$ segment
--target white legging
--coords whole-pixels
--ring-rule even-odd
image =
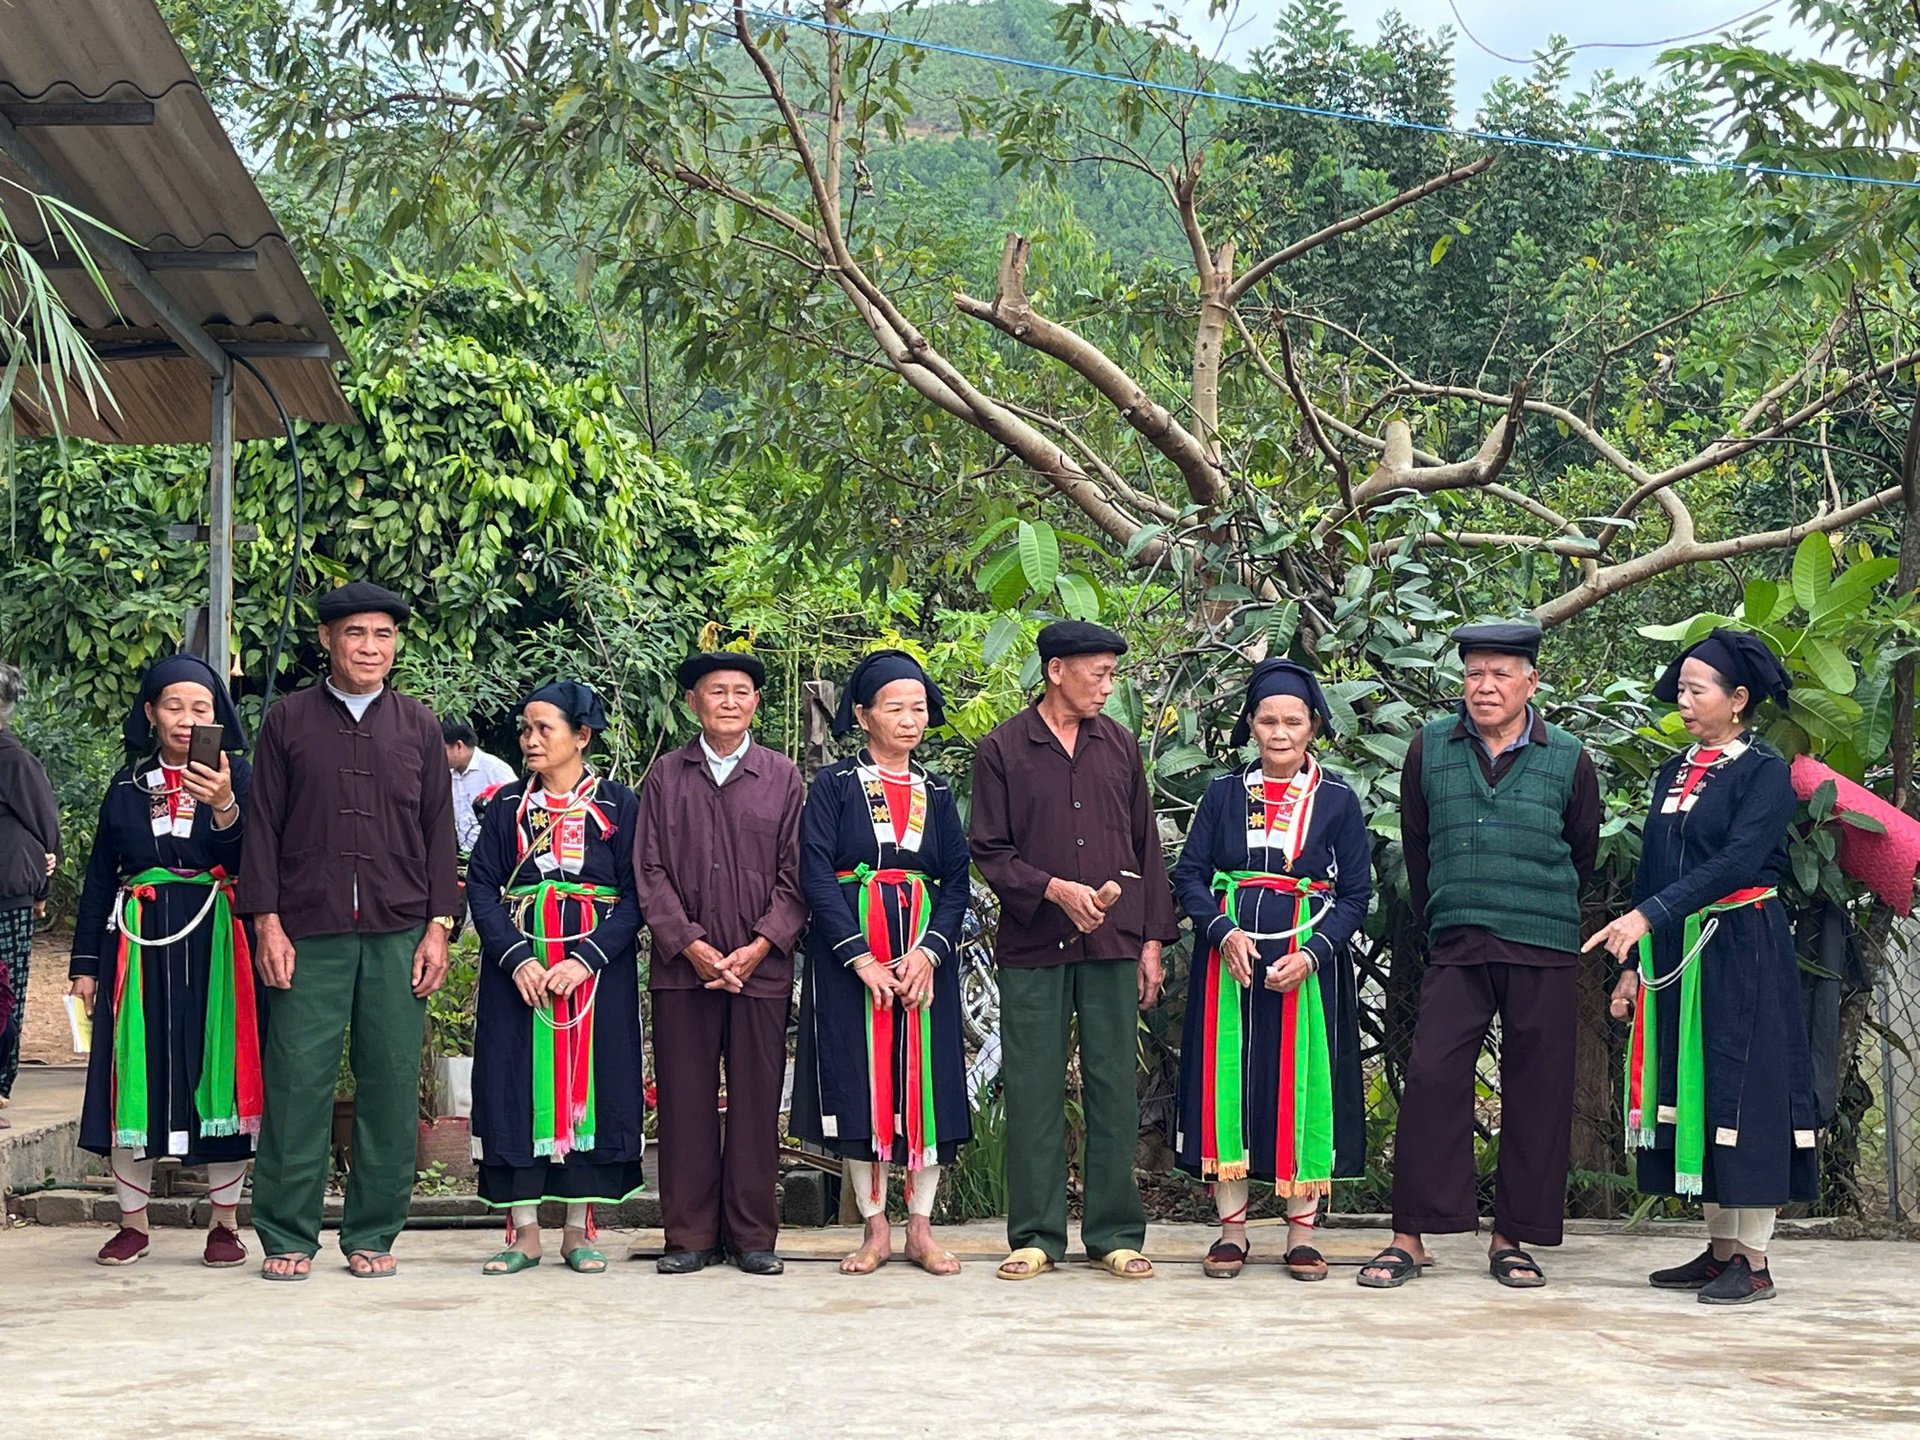
[[[1731,1241],[1756,1254],[1765,1255],[1775,1226],[1777,1212],[1773,1208],[1753,1207],[1726,1207],[1707,1202],[1703,1207],[1709,1237],[1716,1241]]]
[[[846,1158],[843,1163],[843,1182],[851,1188],[863,1220],[885,1212],[885,1183],[876,1185],[875,1162]],[[933,1212],[942,1166],[934,1165],[904,1173],[907,1204],[911,1215],[930,1219]],[[884,1171],[879,1179],[884,1182]]]
[[[526,1204],[510,1206],[511,1221],[516,1233],[538,1229],[538,1204]],[[566,1208],[565,1227],[585,1231],[589,1206],[586,1202],[569,1202]]]
[[[110,1160],[119,1204],[123,1218],[146,1210],[151,1191],[154,1165],[154,1158],[137,1156],[131,1148],[116,1147],[111,1150]],[[248,1162],[242,1160],[209,1163],[209,1199],[215,1207],[232,1208],[239,1204]]]
[[[1223,1224],[1244,1224],[1250,1200],[1250,1181],[1243,1179],[1213,1182],[1213,1191],[1219,1216]],[[1290,1221],[1296,1223],[1309,1223],[1318,1210],[1320,1197],[1312,1195],[1296,1195],[1287,1199],[1287,1214]]]

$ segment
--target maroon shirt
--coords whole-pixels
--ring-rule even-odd
[[[372,701],[360,721],[320,683],[288,696],[265,716],[257,744],[235,906],[243,915],[277,913],[289,939],[358,932],[391,933],[421,927],[433,916],[458,914],[460,906],[452,818],[450,777],[438,720],[426,706],[387,687]]]
[[[665,755],[652,766],[641,789],[634,847],[634,869],[641,910],[652,936],[651,990],[699,989],[703,983],[684,952],[694,941],[703,939],[725,955],[761,936],[772,949],[743,986],[746,996],[784,996],[791,993],[793,951],[808,913],[799,885],[799,829],[804,790],[797,768],[784,756],[754,741],[721,787],[715,784],[698,736],[690,744]]]
[[[1103,715],[1082,722],[1070,757],[1035,704],[995,728],[976,747],[969,840],[973,861],[1002,905],[995,946],[997,963],[1014,968],[1033,968],[1094,959],[1138,959],[1146,940],[1174,941],[1179,932],[1155,817],[1136,740],[1127,730]],[[1098,930],[1083,937],[1062,908],[1045,899],[1046,886],[1056,877],[1098,888],[1110,879],[1121,883],[1122,895]]]
[[[1401,833],[1415,924],[1424,930],[1429,896],[1429,812],[1422,783],[1423,733],[1416,732],[1404,763],[1401,780]],[[1531,966],[1566,966],[1578,961],[1577,954],[1508,940],[1478,926],[1454,926],[1428,938],[1430,964],[1475,964],[1496,963]],[[1582,890],[1589,884],[1595,870],[1602,805],[1596,768],[1584,750],[1577,760],[1562,828]],[[1515,745],[1492,757],[1470,724],[1463,704],[1450,743],[1468,744],[1489,784],[1497,788],[1525,747]],[[1547,742],[1546,722],[1534,708],[1528,738],[1530,745]]]

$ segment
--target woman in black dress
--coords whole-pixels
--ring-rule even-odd
[[[1317,1209],[1334,1179],[1357,1176],[1364,1166],[1365,1143],[1356,982],[1347,947],[1366,916],[1372,891],[1370,843],[1356,794],[1342,778],[1320,766],[1309,751],[1314,739],[1332,728],[1317,677],[1293,662],[1274,658],[1254,667],[1233,743],[1258,742],[1258,759],[1214,780],[1205,792],[1174,872],[1175,890],[1197,934],[1181,1052],[1176,1163],[1183,1172],[1212,1184],[1223,1232],[1202,1266],[1215,1279],[1237,1276],[1248,1255],[1246,1223],[1250,1178],[1272,1183],[1286,1202],[1290,1232],[1284,1262],[1296,1280],[1324,1280],[1328,1264],[1310,1241]]]
[[[95,1257],[103,1265],[129,1265],[148,1254],[147,1199],[157,1156],[208,1167],[211,1210],[203,1263],[222,1268],[241,1264],[247,1252],[238,1235],[236,1211],[260,1126],[262,997],[255,986],[248,931],[231,910],[251,774],[239,719],[224,685],[203,661],[181,654],[151,666],[122,730],[130,763],[114,775],[103,798],[76,918],[70,965],[70,992],[93,1013],[93,1037],[79,1140],[82,1148],[110,1159],[121,1211],[120,1227]],[[223,729],[218,769],[187,759],[194,726]]]
[[[1656,1288],[1695,1290],[1703,1303],[1742,1304],[1774,1297],[1766,1252],[1778,1206],[1818,1198],[1814,1101],[1797,966],[1787,915],[1775,888],[1788,869],[1787,831],[1797,807],[1788,764],[1749,729],[1755,707],[1769,700],[1783,703],[1791,682],[1772,650],[1752,634],[1717,628],[1670,665],[1654,689],[1655,697],[1676,704],[1695,744],[1665,763],[1655,776],[1635,892],[1637,906],[1589,939],[1586,949],[1604,945],[1622,968],[1611,1002],[1615,1018],[1633,1018],[1625,1087],[1628,1144],[1637,1152],[1640,1190],[1702,1200],[1711,1243],[1694,1261],[1649,1276]]]
[[[538,1204],[547,1199],[566,1203],[562,1259],[576,1273],[603,1273],[607,1258],[593,1246],[591,1203],[620,1203],[642,1188],[644,1138],[643,1057],[636,944],[640,919],[631,852],[639,802],[631,790],[592,772],[585,751],[607,720],[597,695],[577,682],[555,682],[535,691],[522,705],[520,746],[532,776],[500,789],[486,811],[468,868],[468,901],[483,955],[478,987],[472,1120],[482,1200],[510,1212],[508,1247],[484,1263],[488,1275],[517,1274],[541,1262]]]
[[[866,1225],[863,1244],[840,1265],[845,1274],[868,1274],[891,1258],[891,1230],[885,1207],[887,1165],[903,1167],[908,1211],[906,1258],[933,1275],[956,1274],[959,1262],[935,1243],[930,1222],[941,1168],[972,1135],[960,1022],[958,952],[968,898],[968,845],[951,786],[910,759],[928,728],[944,723],[941,692],[915,660],[900,651],[880,651],[863,659],[846,683],[834,729],[843,735],[859,724],[868,742],[857,755],[820,771],[803,812],[800,879],[811,909],[801,1003],[791,1123],[795,1135],[840,1155]]]

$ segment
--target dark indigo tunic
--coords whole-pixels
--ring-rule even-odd
[[[1207,951],[1233,929],[1210,882],[1217,872],[1250,871],[1332,881],[1332,901],[1303,948],[1288,940],[1260,940],[1253,985],[1242,992],[1242,1032],[1245,1046],[1243,1111],[1251,1178],[1272,1182],[1275,1172],[1283,995],[1261,984],[1263,970],[1294,948],[1308,949],[1320,957],[1319,979],[1330,1053],[1334,1119],[1334,1178],[1361,1175],[1365,1164],[1365,1124],[1356,978],[1348,947],[1365,919],[1372,892],[1371,846],[1357,796],[1345,781],[1325,767],[1304,843],[1290,873],[1280,847],[1248,846],[1248,775],[1259,771],[1256,762],[1214,780],[1203,796],[1173,875],[1176,895],[1195,927],[1195,972],[1207,962]],[[1184,1023],[1175,1143],[1177,1168],[1198,1178],[1200,1167],[1204,1008],[1190,983]],[[1249,887],[1236,900],[1243,931],[1281,933],[1294,926],[1295,899],[1281,892]]]
[[[917,871],[927,875],[928,925],[920,944],[937,960],[931,1016],[934,1123],[939,1160],[948,1163],[971,1134],[960,1011],[959,945],[969,898],[967,841],[951,786],[944,778],[915,766],[912,772],[926,785],[927,815],[917,850],[877,838],[861,769],[872,759],[864,752],[818,773],[802,817],[800,881],[811,911],[801,1003],[791,1118],[793,1134],[851,1158],[872,1160],[871,1092],[866,1029],[869,990],[845,962],[870,948],[858,921],[857,887],[836,877],[859,866]],[[896,958],[910,948],[904,891],[895,886],[884,887],[890,948]],[[896,1022],[893,1063],[895,1097],[903,1094],[906,1026]],[[903,1129],[896,1123],[893,1161],[905,1164],[907,1154]],[[896,1006],[896,1021],[914,1013]]]
[[[501,789],[486,810],[468,867],[468,899],[483,958],[477,989],[472,1131],[481,1159],[481,1195],[492,1204],[531,1203],[542,1198],[617,1202],[640,1187],[645,1118],[643,1050],[636,943],[641,917],[634,880],[632,838],[640,802],[628,787],[602,779],[591,798],[614,825],[607,835],[589,818],[581,869],[550,877],[607,888],[616,898],[594,904],[599,917],[591,935],[566,949],[596,973],[592,1015],[596,1128],[594,1149],[572,1152],[563,1162],[534,1154],[532,1050],[536,1039],[551,1040],[553,1031],[538,1023],[513,982],[512,972],[533,955],[533,945],[517,927],[501,889],[535,883],[544,877],[532,857],[519,864],[516,816],[528,783],[524,779]],[[568,934],[579,931],[574,901],[561,906]]]
[[[115,773],[103,798],[76,916],[69,974],[97,978],[93,1033],[79,1142],[88,1152],[105,1155],[113,1148],[113,1029],[119,934],[107,930],[122,880],[154,867],[196,872],[221,867],[232,875],[238,870],[250,803],[252,771],[246,758],[230,753],[231,782],[241,816],[224,831],[214,829],[212,806],[196,805],[189,836],[153,835],[150,796],[139,782],[159,765],[153,757]],[[149,1125],[146,1156],[175,1156],[190,1164],[247,1159],[254,1151],[255,1135],[202,1137],[192,1095],[201,1073],[213,931],[209,918],[182,941],[163,948],[141,947],[147,1036]],[[157,938],[175,934],[192,920],[207,900],[209,891],[197,885],[158,886],[155,899],[143,902],[142,932]],[[255,1000],[261,1035],[266,1021],[265,986],[256,983]]]
[[[1814,1103],[1810,1055],[1801,1010],[1799,972],[1784,903],[1774,899],[1723,913],[1700,955],[1706,1103],[1704,1201],[1739,1207],[1771,1207],[1818,1198]],[[1685,763],[1684,753],[1669,760],[1656,774],[1635,890],[1636,907],[1653,926],[1655,974],[1668,975],[1681,960],[1685,917],[1736,891],[1778,884],[1788,872],[1787,832],[1797,805],[1787,763],[1764,744],[1751,744],[1744,754],[1705,773],[1690,809],[1663,814],[1663,803]],[[1638,1152],[1638,1188],[1649,1193],[1674,1193],[1674,1125],[1659,1124],[1654,1149]],[[1663,989],[1658,1015],[1661,1100],[1670,1101],[1676,1084],[1678,983]]]

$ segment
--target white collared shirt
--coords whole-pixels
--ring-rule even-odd
[[[700,737],[700,743],[716,786],[723,786],[727,781],[747,752],[752,742],[750,733],[743,737],[739,746],[732,754],[723,756],[710,745],[703,733]]]

